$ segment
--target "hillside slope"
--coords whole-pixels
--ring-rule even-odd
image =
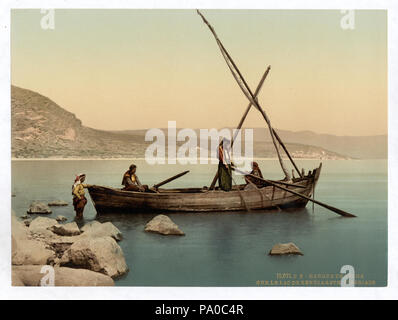
[[[12,156],[18,158],[75,157],[107,157],[112,155],[119,156],[130,156],[141,153],[145,150],[141,142],[135,141],[131,135],[119,134],[93,129],[83,126],[80,120],[73,114],[62,108],[46,97],[32,91],[12,86],[11,91],[11,111],[12,133]]]
[[[88,158],[125,158],[144,157],[146,148],[150,143],[144,140],[146,130],[109,131],[97,130],[83,126],[80,120],[73,114],[64,109],[48,98],[30,90],[11,86],[12,158],[18,158],[73,158],[77,157]],[[286,146],[294,157],[301,158],[324,159],[347,159],[347,156],[326,149],[321,146],[312,146],[300,141],[291,142],[287,140]],[[265,157],[270,158],[277,156],[271,142],[256,138],[261,132],[255,131],[254,153],[255,157]]]

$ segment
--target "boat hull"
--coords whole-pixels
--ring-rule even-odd
[[[240,211],[248,209],[253,210],[282,208],[296,208],[305,207],[308,200],[284,190],[272,186],[268,186],[260,188],[250,187],[246,187],[242,190],[234,190],[227,192],[220,190],[206,190],[197,188],[175,189],[164,189],[157,193],[140,192],[128,191],[100,186],[90,186],[88,190],[93,203],[98,213],[130,212],[129,213],[150,211],[151,212],[158,211],[185,212]],[[312,174],[300,179],[296,179],[293,186],[282,185],[283,187],[308,197],[312,196],[314,190],[320,174],[321,166],[313,170]]]

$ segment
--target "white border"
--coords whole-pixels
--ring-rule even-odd
[[[6,1],[2,0],[1,5],[0,18],[1,23],[0,34],[0,93],[0,143],[2,150],[0,161],[0,176],[2,180],[0,187],[0,298],[5,299],[193,299],[379,299],[393,299],[398,297],[398,247],[398,221],[397,210],[398,206],[397,187],[397,167],[398,133],[396,129],[398,122],[396,109],[397,99],[395,75],[397,75],[397,64],[398,4],[392,0],[364,1],[345,0],[323,1],[312,0],[246,1],[154,1],[131,1],[115,0],[111,1],[101,0],[95,1],[91,0],[34,0]],[[10,14],[10,8],[170,8],[243,9],[251,8],[256,9],[388,9],[389,76],[389,144],[388,205],[389,209],[388,228],[388,288],[322,288],[268,287],[233,288],[209,287],[202,288],[194,287],[148,287],[78,288],[64,287],[42,288],[10,287],[10,258],[11,254],[10,245],[10,214],[11,210],[10,195],[11,190],[10,125]]]

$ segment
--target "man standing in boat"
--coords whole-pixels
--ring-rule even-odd
[[[76,178],[74,183],[72,187],[73,203],[74,209],[76,213],[76,218],[78,219],[82,219],[83,217],[83,213],[86,203],[87,205],[87,200],[85,197],[85,193],[84,188],[88,188],[90,186],[87,184],[82,184],[85,180],[86,175],[84,174],[79,174]]]
[[[146,185],[142,185],[138,178],[136,174],[136,169],[137,169],[136,165],[132,164],[131,166],[130,164],[129,170],[125,172],[123,176],[122,184],[125,187],[121,190],[132,191],[137,191],[144,192],[148,190],[148,186]]]
[[[224,137],[222,141],[218,148],[218,156],[219,160],[218,169],[218,178],[219,186],[222,190],[226,191],[230,191],[232,188],[232,177],[231,160],[229,151],[230,149],[230,141]]]

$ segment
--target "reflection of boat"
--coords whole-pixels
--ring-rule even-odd
[[[98,213],[115,212],[139,212],[148,210],[152,211],[197,212],[222,211],[236,211],[250,209],[264,209],[296,207],[296,208],[303,207],[307,204],[308,200],[270,185],[260,188],[251,188],[244,185],[239,185],[234,187],[232,191],[227,192],[219,190],[211,190],[199,188],[159,189],[157,193],[125,191],[118,189],[99,186],[91,186],[88,188],[90,196]],[[321,171],[321,165],[309,175],[296,179],[290,184],[283,187],[306,196],[311,197]]]

